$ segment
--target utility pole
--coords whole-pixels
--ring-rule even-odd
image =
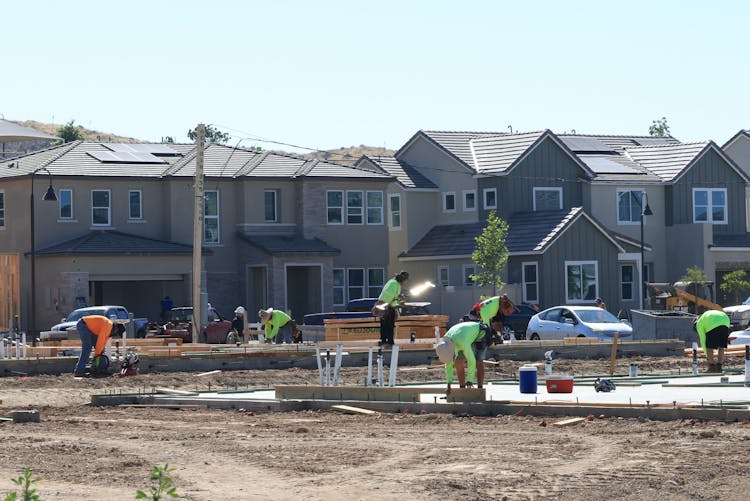
[[[194,185],[194,224],[193,239],[192,294],[193,317],[192,342],[197,344],[202,321],[202,298],[201,294],[202,266],[202,250],[204,205],[204,189],[203,174],[204,152],[205,128],[204,124],[197,124],[196,151],[196,163]]]

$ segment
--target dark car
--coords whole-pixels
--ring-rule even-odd
[[[528,324],[531,318],[540,311],[537,307],[528,304],[523,303],[515,305],[519,311],[514,312],[512,315],[506,316],[506,321],[503,328],[503,339],[508,340],[512,334],[516,340],[521,340],[526,338],[526,332]]]
[[[210,306],[207,313],[208,321],[206,325],[202,327],[198,341],[202,343],[219,344],[234,344],[237,340],[236,334],[233,330],[231,321],[223,318],[217,310]],[[183,336],[183,342],[192,342],[193,307],[176,307],[166,312],[166,321],[159,330],[159,334],[151,334],[150,337],[154,337],[165,336],[167,329],[183,330],[187,333]]]

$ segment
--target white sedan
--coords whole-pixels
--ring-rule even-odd
[[[569,306],[565,305],[549,308],[533,316],[529,322],[525,339],[535,340],[544,339],[561,339],[567,337],[593,337],[602,340],[612,340],[616,332],[619,339],[631,337],[633,332],[632,327],[604,309],[593,306]]]
[[[745,345],[750,344],[750,328],[745,330],[741,330],[735,331],[730,332],[729,337],[729,345]]]

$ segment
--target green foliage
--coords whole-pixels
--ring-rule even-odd
[[[652,125],[649,128],[649,134],[652,136],[661,136],[661,137],[670,135],[670,128],[667,122],[667,117],[662,117],[661,119],[652,121]]]
[[[505,243],[509,227],[505,221],[496,215],[495,211],[491,211],[488,216],[486,225],[483,230],[482,234],[474,238],[477,244],[472,256],[472,260],[479,271],[470,277],[481,286],[492,285],[494,297],[497,290],[503,287],[502,272],[508,258],[508,251]]]
[[[736,270],[723,276],[723,282],[720,286],[721,289],[727,293],[734,294],[735,298],[735,303],[739,303],[739,293],[744,290],[750,288],[750,283],[746,279],[746,272],[743,270]]]
[[[80,126],[74,126],[74,120],[71,121],[59,128],[56,135],[62,139],[63,143],[66,143],[79,140],[84,140],[85,136],[83,132],[80,128]]]
[[[231,136],[227,133],[225,133],[217,129],[213,126],[209,124],[205,126],[205,138],[206,142],[213,143],[223,144],[227,143]],[[197,137],[197,126],[196,128],[188,131],[187,134],[188,138],[192,141],[196,141]]]
[[[155,466],[150,474],[150,479],[154,485],[151,486],[148,493],[141,490],[137,490],[135,499],[150,499],[153,501],[161,501],[165,495],[175,498],[181,497],[176,491],[176,487],[173,485],[173,481],[168,474],[175,469],[165,464],[165,467]]]
[[[21,489],[20,497],[18,497],[18,493],[14,492],[9,493],[4,499],[3,501],[40,501],[40,497],[35,488],[31,485],[41,480],[41,477],[36,477],[32,478],[33,473],[29,468],[24,468],[24,473],[16,479],[11,479],[13,483],[20,487]]]

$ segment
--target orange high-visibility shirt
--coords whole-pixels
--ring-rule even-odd
[[[97,339],[94,352],[94,356],[98,356],[102,354],[107,342],[110,337],[113,325],[112,321],[106,317],[99,315],[90,315],[82,317],[83,320],[91,332],[97,336]]]

